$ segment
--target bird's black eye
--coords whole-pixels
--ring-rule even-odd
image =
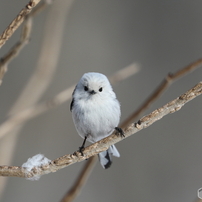
[[[103,88],[101,88],[103,87],[99,88],[99,92],[102,92]]]
[[[88,87],[86,86],[84,86],[84,90],[87,91],[88,91]]]

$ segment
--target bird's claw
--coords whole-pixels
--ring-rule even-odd
[[[80,152],[82,156],[84,156],[83,151],[85,150],[84,146],[80,146],[82,147],[79,147],[79,152]]]
[[[118,134],[122,136],[120,137],[125,137],[124,133],[122,129],[118,127],[115,127],[115,129],[118,133]]]

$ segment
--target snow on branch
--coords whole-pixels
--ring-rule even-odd
[[[105,150],[111,145],[121,141],[123,138],[115,132],[111,135],[85,148],[83,152],[83,156],[77,151],[72,154],[65,155],[56,159],[51,161],[42,155],[37,155],[28,160],[22,167],[12,166],[0,166],[0,176],[11,176],[29,178],[33,180],[35,179],[39,179],[40,176],[53,172],[54,172],[77,162],[80,162]],[[126,138],[132,135],[149,126],[162,118],[166,115],[173,113],[181,109],[185,104],[198,96],[202,94],[202,82],[198,83],[198,84],[188,91],[172,101],[168,103],[162,107],[155,110],[151,113],[147,115],[140,119],[137,123],[133,123],[123,129]]]
[[[23,169],[24,167],[28,173],[29,172],[35,167],[35,168],[40,167],[44,165],[48,164],[52,161],[50,160],[43,155],[42,154],[38,154],[28,159],[27,162],[26,162],[22,165]],[[40,177],[41,176],[36,174],[31,178],[27,178],[29,179],[35,181],[33,180],[38,180]]]

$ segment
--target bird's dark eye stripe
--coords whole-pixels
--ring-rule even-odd
[[[99,88],[99,91],[102,92],[103,88],[101,88],[103,87]]]
[[[88,91],[88,87],[86,86],[84,86],[84,90],[87,91]]]

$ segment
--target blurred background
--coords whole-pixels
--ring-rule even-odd
[[[65,16],[62,26],[63,34],[57,35],[57,30],[49,31],[50,35],[54,33],[53,44],[55,39],[59,49],[54,52],[59,55],[55,70],[47,88],[37,102],[48,100],[63,90],[76,83],[85,72],[95,71],[110,76],[117,71],[135,62],[141,64],[141,70],[133,76],[113,86],[115,92],[121,104],[122,114],[121,121],[125,120],[153,91],[169,72],[175,72],[181,68],[202,57],[202,0],[191,1],[185,0],[172,1],[112,0],[74,0]],[[105,170],[97,163],[87,183],[80,194],[75,200],[84,202],[91,201],[101,202],[106,201],[114,202],[121,201],[155,202],[159,201],[170,202],[193,202],[197,197],[197,190],[202,187],[202,104],[202,97],[198,97],[186,105],[178,112],[165,117],[148,128],[122,141],[116,145],[121,154],[121,158],[115,158],[111,169]],[[39,153],[44,154],[47,158],[52,159],[71,153],[78,149],[82,142],[75,129],[69,108],[71,100],[29,121],[15,133],[9,133],[1,139],[0,148],[0,159],[1,165],[13,165],[20,166],[29,158]],[[48,35],[45,35],[47,22],[53,12],[50,27],[56,27],[54,19],[64,11],[60,8],[65,8],[68,0],[56,0],[41,13],[34,17],[32,32],[29,44],[22,50],[18,57],[9,64],[7,72],[0,87],[0,122],[2,123],[8,118],[13,106],[35,71],[41,52],[41,48],[44,40],[48,40]],[[80,162],[54,173],[43,176],[39,181],[29,181],[25,179],[12,177],[8,178],[1,177],[1,187],[0,202],[12,202],[59,201],[65,193],[72,185],[85,162]],[[174,83],[143,115],[148,113],[176,98],[202,80],[202,67]],[[28,0],[14,1],[0,1],[0,33],[2,33],[8,25],[28,2]],[[16,32],[2,48],[0,52],[2,57],[20,38],[21,27]],[[27,98],[27,99],[38,90],[33,88]],[[46,57],[51,61],[52,55],[47,51]],[[49,62],[43,66],[48,69]],[[56,41],[61,37],[60,44]]]

